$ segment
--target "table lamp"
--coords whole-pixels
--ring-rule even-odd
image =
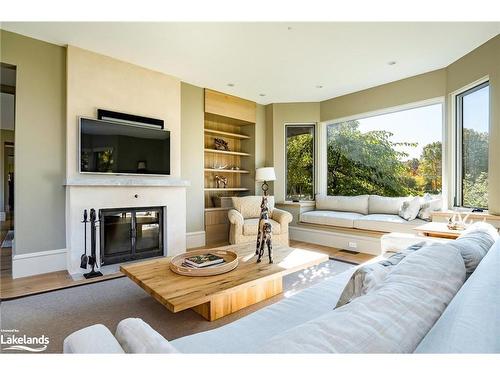
[[[275,181],[276,177],[274,167],[265,167],[261,168],[257,168],[256,171],[256,181],[261,182],[263,182],[262,186],[262,190],[265,196],[267,196],[268,186],[267,182],[270,181]]]

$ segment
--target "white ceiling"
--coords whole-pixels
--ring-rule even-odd
[[[320,101],[444,67],[500,33],[500,23],[449,22],[433,23],[288,23],[117,23],[51,23],[19,23],[3,22],[1,28],[61,45],[70,44],[175,76],[188,83],[229,93],[265,104],[279,102]],[[396,65],[387,65],[388,61],[396,61]]]

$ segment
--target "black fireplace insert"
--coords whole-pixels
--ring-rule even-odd
[[[138,208],[126,208],[102,209],[99,211],[101,219],[100,226],[100,241],[101,265],[107,265],[133,260],[148,258],[163,255],[163,207],[140,207]]]

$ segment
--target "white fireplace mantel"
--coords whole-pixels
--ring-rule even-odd
[[[104,177],[92,175],[93,176],[85,177],[71,178],[65,181],[64,186],[85,186],[89,187],[120,186],[141,187],[145,187],[149,186],[154,187],[190,187],[190,181],[174,178],[166,178],[148,177],[150,176],[136,178],[132,177],[116,176]]]

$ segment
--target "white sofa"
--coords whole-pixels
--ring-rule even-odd
[[[403,202],[411,200],[413,197],[384,197],[376,195],[342,196],[328,196],[318,195],[316,198],[316,204],[315,209],[300,213],[300,222],[304,223],[322,225],[335,227],[356,229],[383,232],[415,233],[414,228],[418,226],[426,223],[426,221],[418,218],[408,221],[399,216],[398,214]],[[433,207],[437,210],[440,205],[434,203]]]
[[[432,256],[432,251],[437,259],[430,267],[420,264],[413,268],[410,261],[403,261],[395,270],[400,270],[405,262],[406,272],[393,272],[392,281],[399,279],[397,293],[381,284],[378,290],[359,298],[362,309],[356,309],[353,302],[339,309],[333,310],[345,286],[355,269],[351,269],[236,321],[216,329],[180,338],[170,342],[164,339],[150,327],[139,319],[127,319],[121,322],[115,336],[104,326],[96,325],[85,328],[70,335],[64,341],[64,353],[121,353],[125,352],[202,353],[308,352],[335,352],[354,342],[360,341],[363,345],[351,347],[350,351],[402,352],[413,351],[421,353],[449,352],[456,353],[500,353],[500,316],[498,312],[500,305],[500,240],[496,240],[484,257],[471,277],[462,285],[465,275],[464,260],[451,250],[457,246],[450,243],[429,246],[445,246],[425,252],[424,248],[416,252],[413,262],[417,259]],[[414,291],[427,287],[426,298],[413,297],[414,306],[404,306],[407,281],[414,282]],[[377,292],[383,302],[376,304],[375,308],[406,307],[405,313],[399,310],[375,311],[363,305],[361,299],[372,300]],[[339,324],[339,316],[365,325],[353,333],[350,329],[335,338],[335,333],[346,327]],[[425,305],[434,315],[423,329],[420,320],[425,315],[422,309]],[[383,324],[378,330],[365,328],[368,323],[368,328],[376,324]],[[447,299],[439,300],[434,294],[448,295]],[[397,329],[397,338],[391,337],[390,331]],[[420,271],[428,269],[431,274],[423,275]],[[440,293],[434,293],[435,286],[439,286]],[[401,324],[405,318],[409,325]],[[410,278],[401,279],[406,273]],[[372,335],[369,339],[364,339],[367,334]],[[408,339],[415,334],[419,336]]]

